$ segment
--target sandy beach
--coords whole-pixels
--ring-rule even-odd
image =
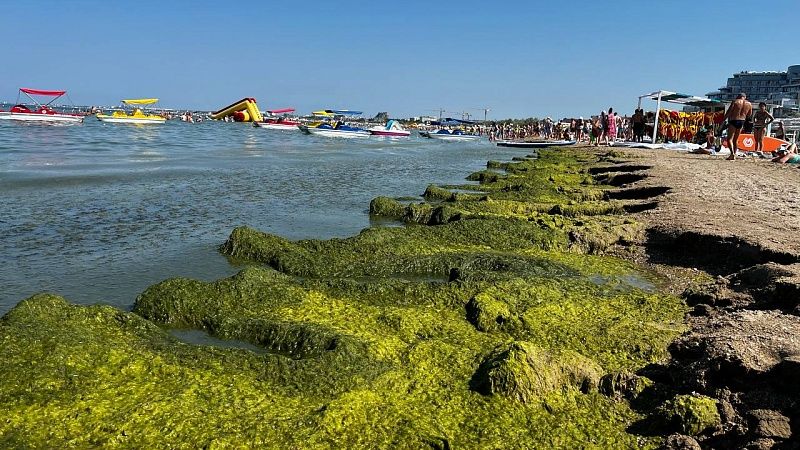
[[[693,309],[687,317],[690,329],[670,346],[671,360],[664,365],[644,371],[671,389],[691,395],[706,395],[715,399],[721,416],[718,424],[691,438],[679,433],[667,437],[665,448],[772,448],[793,438],[798,416],[798,399],[795,381],[800,372],[800,309],[798,305],[800,289],[800,171],[796,166],[775,164],[765,160],[743,159],[731,162],[721,158],[666,151],[625,150],[613,162],[636,169],[624,189],[642,196],[647,209],[632,215],[647,226],[647,236],[640,253],[633,252],[632,259],[651,264],[665,271],[681,267],[707,273],[711,281],[691,282],[689,277],[678,277],[674,288]]]
[[[625,151],[644,160],[653,168],[645,171],[647,178],[637,183],[637,187],[665,186],[671,190],[659,198],[658,208],[642,213],[641,217],[653,228],[674,233],[692,233],[716,237],[722,240],[736,239],[765,251],[797,258],[800,253],[800,170],[794,165],[775,164],[763,159],[742,159],[731,162],[719,157],[664,151],[631,151]]]

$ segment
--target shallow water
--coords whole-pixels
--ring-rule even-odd
[[[292,239],[345,237],[371,225],[368,214],[369,201],[376,196],[420,196],[428,184],[469,184],[463,179],[472,172],[485,168],[487,160],[509,160],[514,156],[524,156],[529,150],[497,147],[485,141],[474,143],[450,143],[419,138],[403,140],[372,139],[344,140],[257,129],[246,124],[211,122],[192,124],[172,121],[160,126],[139,126],[103,124],[90,117],[83,125],[59,126],[0,122],[0,258],[0,315],[28,296],[41,291],[55,292],[77,303],[108,303],[128,310],[137,295],[148,286],[167,278],[179,276],[210,280],[227,276],[239,270],[215,250],[236,226],[245,225]]]
[[[165,328],[168,333],[180,341],[191,344],[220,348],[237,348],[247,350],[259,354],[265,354],[269,352],[266,349],[243,341],[233,340],[226,340],[217,338],[210,335],[205,331],[193,329],[187,329]]]

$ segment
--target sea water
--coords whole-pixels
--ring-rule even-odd
[[[505,160],[526,154],[527,150],[497,147],[485,140],[468,143],[443,142],[415,137],[398,141],[384,138],[340,139],[304,135],[298,131],[273,131],[254,128],[248,124],[218,122],[186,123],[178,121],[142,126],[101,123],[91,116],[81,125],[49,125],[0,122],[0,315],[31,294],[46,291],[65,296],[70,301],[84,304],[105,303],[129,310],[138,294],[151,285],[173,276],[213,281],[241,270],[216,251],[234,227],[244,225],[292,239],[347,237],[372,224],[367,211],[370,200],[377,196],[420,196],[428,184],[471,184],[464,179],[469,173],[486,168],[486,160]]]

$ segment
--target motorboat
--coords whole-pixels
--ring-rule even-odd
[[[301,123],[298,121],[285,116],[278,116],[281,114],[286,114],[296,111],[292,108],[284,108],[286,109],[269,110],[265,111],[270,115],[261,122],[254,122],[254,126],[258,128],[273,130],[296,131]]]
[[[59,112],[54,109],[50,105],[62,96],[66,94],[66,91],[45,90],[25,88],[20,88],[18,92],[26,95],[36,107],[31,108],[19,102],[19,93],[17,100],[16,104],[7,111],[0,110],[0,119],[11,120],[36,122],[59,123],[82,123],[85,116],[81,114]],[[33,96],[52,97],[50,101],[43,104],[36,100]]]
[[[431,122],[431,125],[440,127],[431,131],[419,131],[420,135],[427,138],[450,141],[474,141],[480,139],[480,135],[466,133],[459,127],[466,125],[474,125],[475,122],[450,118],[445,118],[447,119]],[[444,128],[446,127],[455,127],[454,129]]]
[[[316,126],[302,125],[298,125],[298,128],[302,131],[308,134],[330,137],[351,138],[360,138],[372,136],[370,132],[362,128],[354,127],[338,122],[331,123],[323,123]]]
[[[522,148],[544,148],[556,146],[565,146],[572,145],[576,144],[576,141],[563,140],[553,141],[543,141],[501,141],[497,142],[497,146],[503,147]]]
[[[431,131],[424,134],[424,137],[441,140],[450,141],[473,141],[477,140],[481,138],[481,136],[472,134],[468,134],[459,129],[453,130],[441,129]]]
[[[149,98],[145,99],[125,99],[120,101],[124,105],[122,109],[116,110],[111,114],[96,114],[97,119],[103,122],[110,123],[139,124],[160,124],[166,122],[166,118],[160,115],[146,113],[143,109],[144,106],[154,104],[158,102],[158,98]]]
[[[362,114],[362,111],[344,110],[333,110],[328,109],[324,110],[312,112],[314,116],[320,117],[326,121],[312,123],[305,125],[298,125],[298,128],[305,133],[310,134],[328,137],[355,138],[369,137],[371,135],[369,131],[359,127],[355,127],[345,124],[342,119],[346,116],[356,116]]]
[[[394,120],[389,120],[385,126],[376,126],[368,129],[369,133],[373,135],[387,137],[409,137],[411,133],[410,131],[404,129],[398,121]]]

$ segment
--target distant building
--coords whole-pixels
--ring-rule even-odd
[[[777,106],[775,112],[776,116],[783,116],[792,111],[796,111],[800,102],[800,65],[792,65],[784,72],[757,72],[745,71],[735,74],[727,80],[727,85],[707,94],[709,98],[716,99],[728,102],[733,101],[739,93],[745,93],[751,102],[763,102]]]

